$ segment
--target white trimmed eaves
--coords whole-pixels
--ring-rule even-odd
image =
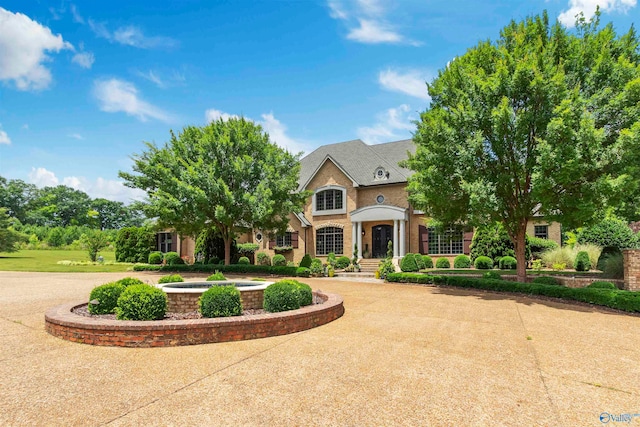
[[[327,161],[331,161],[346,177],[352,181],[353,187],[359,187],[359,185],[339,164],[339,163],[334,160],[331,155],[327,155],[325,158],[311,175],[307,181],[301,185],[300,190],[305,190],[309,184],[324,165]]]

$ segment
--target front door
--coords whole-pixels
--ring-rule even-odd
[[[379,225],[372,227],[372,258],[385,258],[387,253],[388,242],[392,240],[392,233],[393,227],[389,225]]]

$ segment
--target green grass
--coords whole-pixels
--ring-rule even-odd
[[[89,257],[87,251],[79,250],[22,250],[12,253],[0,253],[0,271],[19,271],[42,272],[124,272],[131,268],[131,264],[82,265],[61,265],[56,262],[66,260],[73,261],[89,261]],[[106,262],[115,262],[115,252],[100,252],[98,255],[103,257]]]

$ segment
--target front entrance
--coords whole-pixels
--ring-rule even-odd
[[[372,227],[372,258],[385,258],[387,253],[388,243],[393,240],[393,227],[389,225],[379,225]]]

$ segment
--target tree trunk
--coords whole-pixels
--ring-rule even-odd
[[[223,237],[225,249],[225,257],[224,264],[226,265],[230,265],[231,257],[231,253],[230,249],[231,243],[231,238],[229,237]]]
[[[516,237],[514,244],[515,251],[516,255],[517,267],[517,281],[522,283],[526,282],[526,270],[527,266],[526,251],[526,226],[527,224],[525,220],[524,224],[519,224]]]

